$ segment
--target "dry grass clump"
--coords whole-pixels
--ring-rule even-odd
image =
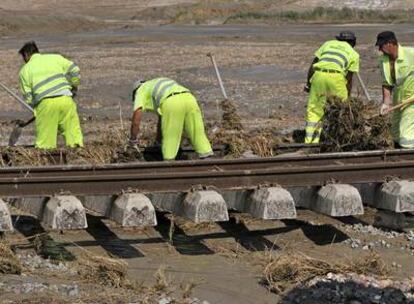
[[[388,271],[387,267],[377,254],[373,253],[356,261],[349,261],[346,263],[332,263],[322,260],[309,257],[303,254],[291,252],[288,252],[277,256],[269,255],[268,260],[263,269],[263,283],[272,291],[276,293],[282,293],[300,283],[304,284],[311,279],[333,273],[337,274],[342,273],[347,273],[366,274],[382,276],[386,275]]]
[[[104,286],[121,287],[130,287],[131,283],[126,277],[128,267],[127,263],[121,260],[103,256],[96,255],[86,252],[78,259],[78,274],[83,278],[90,282],[94,282]]]
[[[0,273],[5,274],[21,274],[22,272],[22,266],[19,259],[17,258],[11,249],[9,244],[3,240],[1,240],[0,243]]]
[[[359,99],[353,98],[346,102],[344,102],[337,98],[329,98],[325,107],[325,115],[323,121],[323,127],[321,143],[321,152],[328,152],[363,151],[367,150],[384,149],[392,147],[393,143],[392,137],[390,131],[390,123],[388,117],[377,116],[373,117],[375,113],[374,108],[364,105]]]
[[[235,104],[231,101],[227,99],[226,99],[222,101],[221,101],[220,105],[222,112],[222,128],[226,130],[243,130],[243,127],[241,122],[241,118],[237,112],[237,110]]]

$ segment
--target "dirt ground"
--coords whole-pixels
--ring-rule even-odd
[[[229,98],[237,105],[245,127],[250,130],[268,128],[281,136],[303,126],[307,95],[303,91],[307,69],[313,58],[313,53],[320,44],[345,29],[354,30],[358,38],[356,50],[361,54],[361,74],[373,99],[380,102],[380,84],[375,37],[382,30],[394,30],[403,45],[414,45],[414,28],[409,24],[343,24],[223,25],[223,15],[196,26],[190,22],[171,22],[176,17],[177,7],[185,11],[198,1],[89,1],[3,0],[0,4],[0,44],[1,82],[18,92],[18,72],[22,62],[16,52],[25,41],[35,39],[42,52],[60,52],[80,65],[82,80],[77,100],[86,142],[109,130],[119,129],[128,130],[132,104],[130,93],[133,82],[138,79],[165,76],[173,78],[192,90],[200,102],[208,125],[215,125],[218,116],[216,103],[223,99],[210,60],[205,54],[213,53],[220,69]],[[170,232],[171,223],[166,215],[159,215],[157,227],[143,231],[122,229],[101,217],[89,214],[89,229],[82,231],[49,234],[52,239],[63,244],[64,250],[78,256],[85,248],[94,253],[120,258],[128,263],[128,278],[153,286],[155,273],[162,264],[171,278],[175,296],[182,293],[180,286],[191,281],[197,283],[192,296],[210,303],[293,303],[287,295],[275,295],[261,281],[263,270],[258,261],[270,251],[276,254],[292,249],[330,262],[354,260],[372,250],[378,253],[390,269],[390,276],[395,282],[414,278],[414,244],[407,234],[398,234],[390,239],[384,229],[379,235],[358,229],[375,223],[375,210],[367,209],[364,217],[335,219],[304,210],[299,211],[298,220],[240,222],[236,213],[231,221],[193,229],[176,225],[171,243]],[[73,265],[66,261],[65,268],[55,271],[45,267],[23,272],[23,276],[0,275],[0,303],[81,303],[90,296],[90,303],[128,303],[124,296],[132,291],[93,284],[68,271]],[[44,232],[37,222],[29,217],[15,217],[18,232],[5,236],[21,255],[33,251],[32,235]],[[1,113],[0,145],[6,145],[15,118],[30,118],[29,114],[4,92],[0,92]],[[235,5],[259,5],[273,9],[314,7],[321,4],[332,4],[332,1],[223,1],[221,5],[232,11]],[[21,286],[28,282],[63,286],[77,285],[80,291],[73,294],[57,291],[46,295],[35,288],[25,294],[3,286]],[[395,8],[396,2],[409,9],[413,1],[346,1],[350,4]],[[33,126],[28,126],[19,144],[33,144]],[[354,95],[362,95],[359,85],[354,85]],[[154,123],[152,115],[147,115],[145,123]],[[118,302],[107,295],[120,296]]]

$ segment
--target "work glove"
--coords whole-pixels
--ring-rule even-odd
[[[139,140],[137,139],[131,139],[131,137],[128,141],[128,148],[131,148],[135,150],[140,153],[140,150],[138,146]]]
[[[389,104],[383,103],[381,106],[380,111],[380,115],[384,115],[388,113],[388,112],[391,107]]]
[[[308,84],[306,84],[303,90],[305,91],[303,92],[309,93],[310,91],[310,85]]]

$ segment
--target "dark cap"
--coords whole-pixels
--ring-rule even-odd
[[[375,45],[377,46],[381,46],[391,41],[396,42],[397,42],[397,39],[394,32],[390,31],[386,31],[379,33],[377,36],[377,40]]]
[[[336,35],[336,39],[342,41],[355,41],[356,39],[355,33],[350,31],[342,31],[337,37]]]

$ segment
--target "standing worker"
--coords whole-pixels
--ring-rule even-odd
[[[380,68],[382,76],[382,83],[383,103],[381,107],[380,113],[385,114],[392,105],[396,105],[409,98],[414,97],[414,48],[400,46],[393,31],[384,31],[377,35],[376,45],[383,54],[380,56]],[[414,106],[412,103],[401,110],[397,110],[393,112],[392,121],[392,135],[396,145],[405,148],[414,148]]]
[[[174,160],[178,152],[183,131],[184,129],[190,141],[200,158],[206,158],[212,156],[213,152],[209,141],[206,136],[201,111],[196,99],[190,92],[190,91],[173,80],[168,78],[156,78],[148,81],[137,81],[134,85],[133,91],[134,111],[132,118],[130,137],[129,143],[136,146],[138,143],[138,135],[142,116],[142,112],[150,111],[159,114],[158,133],[160,137],[163,160]]]
[[[24,96],[25,100],[34,110],[36,129],[36,138],[35,147],[43,149],[53,149],[57,147],[57,137],[58,131],[64,136],[67,146],[72,147],[83,147],[83,137],[78,116],[76,104],[72,98],[77,91],[80,80],[79,67],[69,60],[58,54],[40,54],[36,42],[32,41],[24,44],[19,53],[22,57],[25,63],[21,69],[19,74],[20,82],[20,88]]]
[[[309,69],[305,91],[310,93],[307,106],[305,134],[305,143],[319,143],[322,124],[322,120],[324,115],[324,108],[328,97],[335,96],[345,101],[350,95],[352,88],[352,83],[353,73],[359,72],[359,55],[354,49],[356,42],[356,37],[353,32],[343,31],[336,38],[336,40],[331,40],[324,43],[315,53],[315,57]]]

